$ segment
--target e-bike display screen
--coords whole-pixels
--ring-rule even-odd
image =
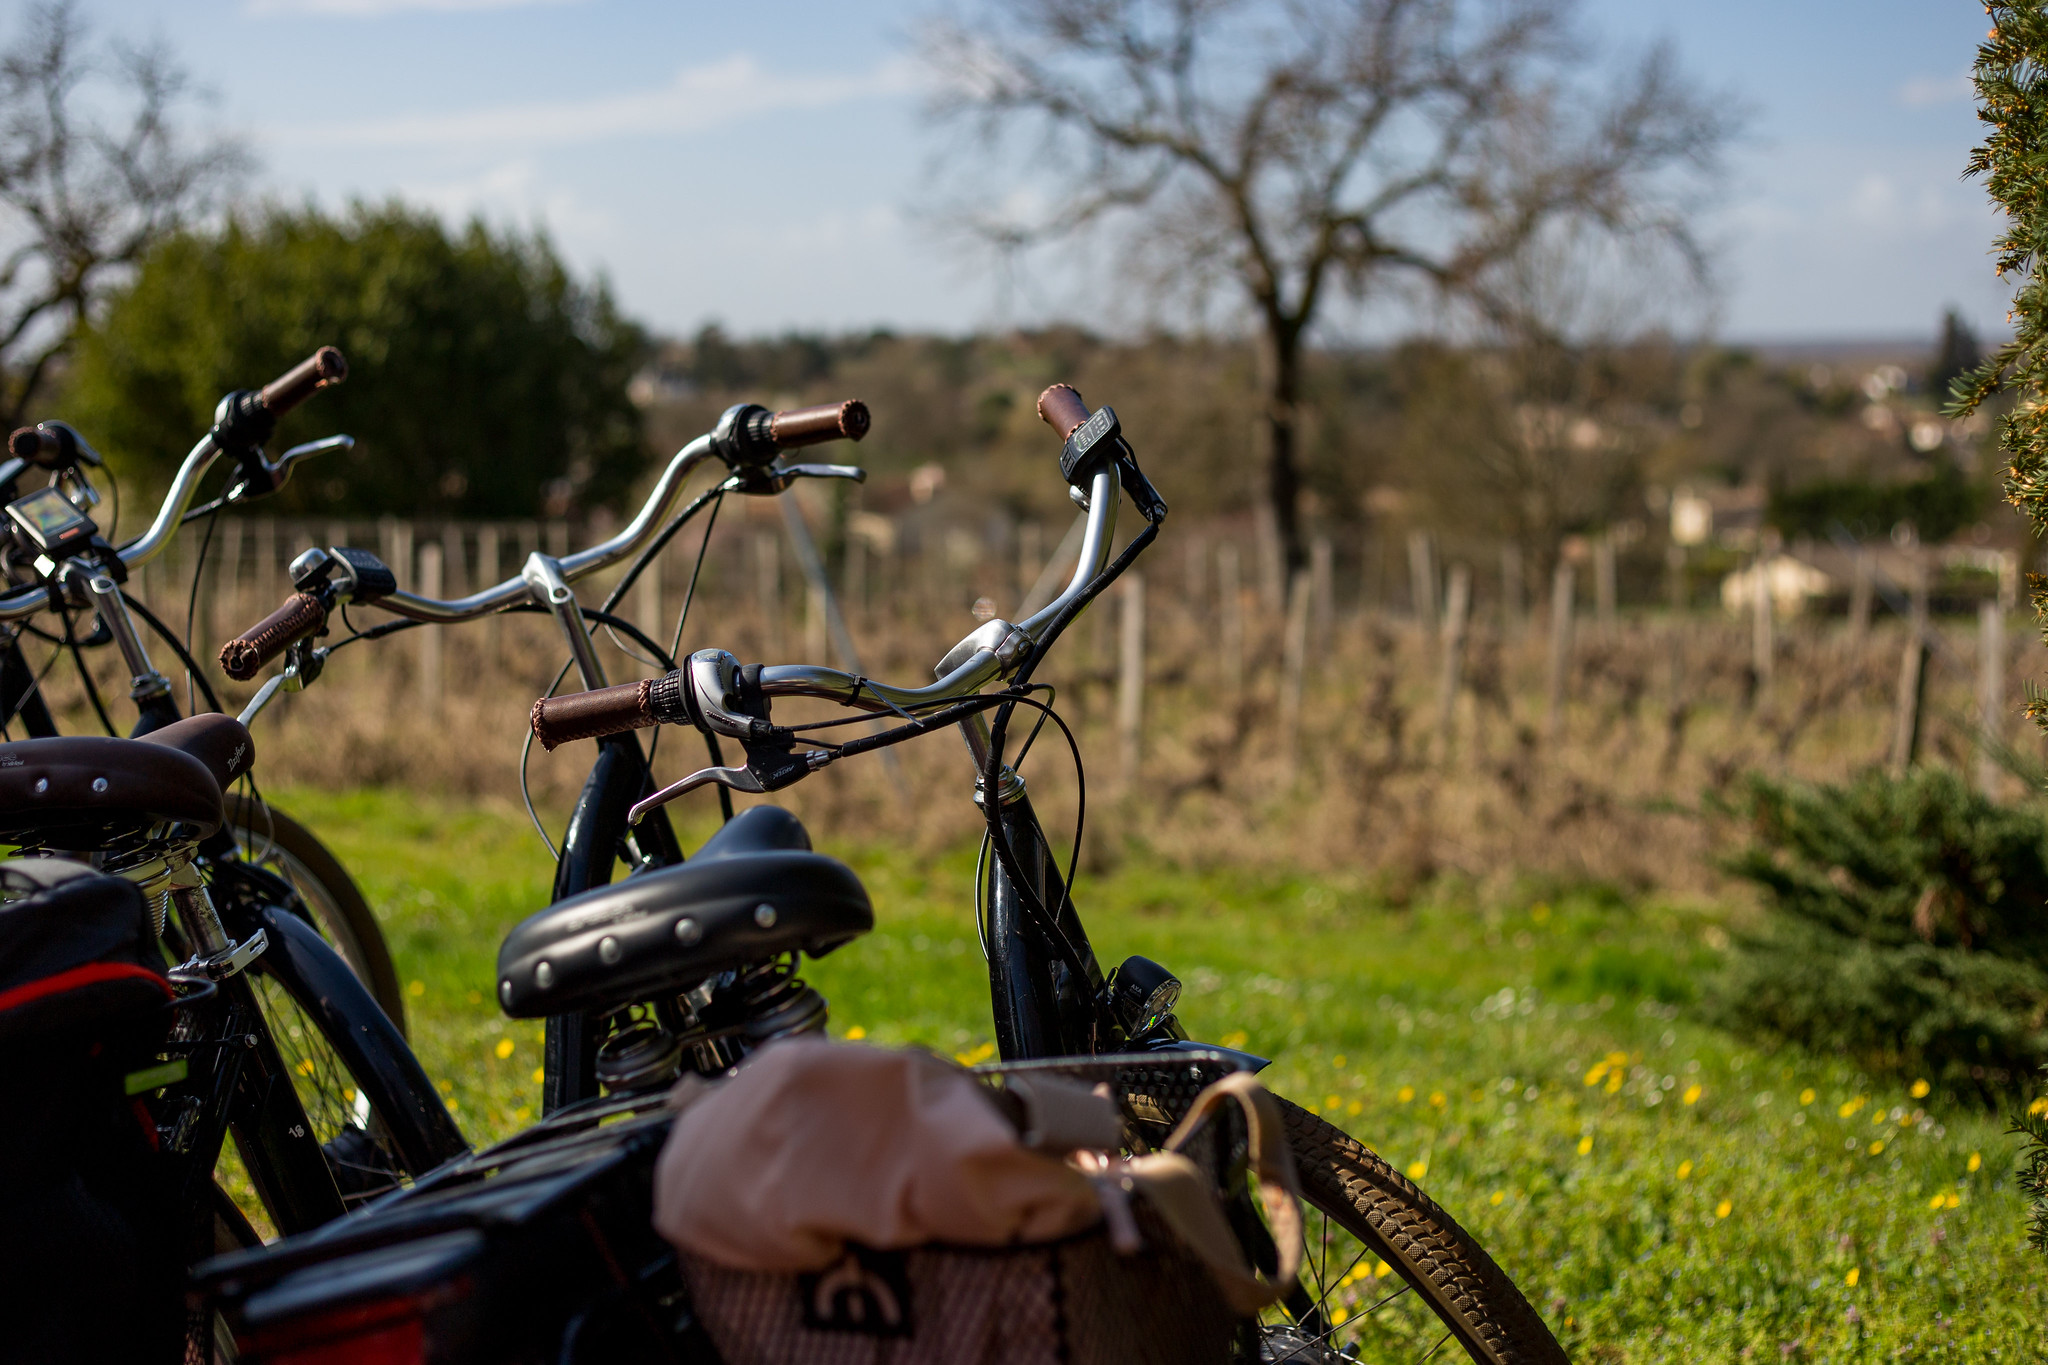
[[[6,517],[39,552],[53,559],[59,558],[88,543],[98,530],[94,522],[70,503],[56,487],[52,486],[36,491],[5,506]]]

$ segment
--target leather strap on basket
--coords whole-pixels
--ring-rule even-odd
[[[1277,1104],[1251,1073],[1237,1071],[1204,1088],[1159,1152],[1131,1158],[1127,1169],[1148,1202],[1187,1247],[1206,1264],[1226,1300],[1240,1313],[1252,1314],[1281,1299],[1294,1285],[1303,1252],[1303,1225],[1295,1170]],[[1234,1101],[1245,1117],[1249,1161],[1280,1259],[1272,1279],[1263,1281],[1249,1264],[1221,1209],[1211,1180],[1181,1149],[1218,1106]]]

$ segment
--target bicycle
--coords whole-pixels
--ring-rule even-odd
[[[1071,896],[1072,862],[1063,871],[1005,747],[1018,708],[1062,730],[1080,767],[1078,745],[1031,678],[1065,628],[1153,542],[1167,513],[1108,406],[1091,412],[1072,389],[1057,384],[1040,397],[1039,413],[1063,439],[1060,469],[1088,516],[1078,567],[1062,595],[1020,623],[991,619],[945,654],[932,684],[910,688],[816,665],[744,665],[723,650],[702,650],[665,677],[536,702],[531,727],[545,747],[593,737],[604,743],[659,724],[684,725],[739,742],[746,761],[701,769],[634,803],[625,826],[642,830],[668,802],[704,786],[764,796],[836,763],[950,727],[962,730],[977,770],[973,796],[987,823],[975,911],[987,958],[997,1047],[1004,1063],[1162,1053],[1228,1059],[1257,1070],[1266,1060],[1189,1040],[1174,1013],[1182,985],[1165,966],[1133,956],[1105,975]],[[750,874],[744,854],[809,846],[800,824],[769,806],[732,825],[693,861],[585,894],[536,915],[511,933],[501,951],[497,997],[509,1015],[581,1018],[595,1040],[608,1087],[619,1092],[663,1083],[684,1069],[716,1074],[765,1040],[824,1027],[824,1001],[794,975],[800,953],[824,951],[870,927],[766,863]],[[1261,1359],[1333,1363],[1389,1343],[1428,1359],[1453,1340],[1472,1360],[1497,1365],[1566,1359],[1547,1326],[1508,1276],[1453,1218],[1367,1147],[1305,1109],[1282,1100],[1290,1145],[1311,1207],[1304,1283],[1262,1327]],[[1399,1275],[1400,1287],[1354,1312],[1338,1299],[1376,1255]],[[833,702],[856,714],[843,721],[777,726],[770,703],[786,696]],[[821,737],[827,727],[880,716],[899,722],[882,732],[840,742]],[[1128,495],[1145,524],[1112,559],[1117,507]],[[1399,1302],[1411,1293],[1428,1311],[1422,1320]]]
[[[372,558],[348,547],[310,547],[292,562],[293,591],[275,612],[222,646],[219,661],[227,676],[246,683],[280,657],[285,665],[260,686],[239,718],[248,725],[281,693],[297,692],[316,683],[335,650],[423,626],[459,624],[495,613],[544,613],[556,619],[571,657],[555,686],[573,665],[585,689],[604,688],[608,681],[591,632],[597,626],[623,635],[661,667],[673,669],[675,644],[665,647],[613,610],[682,528],[708,509],[705,544],[726,496],[775,496],[802,479],[865,479],[858,466],[787,462],[785,453],[837,440],[861,441],[870,423],[865,404],[849,400],[776,413],[754,404],[729,408],[712,431],[695,438],[674,455],[634,518],[611,539],[564,557],[533,551],[518,575],[456,600],[435,599],[396,589]],[[649,755],[631,734],[603,739],[559,845],[548,843],[557,863],[552,896],[557,901],[611,881],[617,862],[631,870],[675,864],[684,856],[664,815],[628,828],[626,812],[653,789]],[[544,1048],[542,1111],[547,1115],[598,1093],[597,1040],[578,1014],[549,1019]],[[332,615],[353,604],[372,606],[399,617],[320,645]],[[632,558],[600,609],[581,605],[571,585]],[[707,464],[722,470],[723,478],[664,521],[691,477]],[[696,582],[694,573],[673,638],[679,641],[687,623]],[[706,736],[712,763],[724,762],[717,737]]]
[[[0,715],[21,721],[31,737],[0,743],[0,840],[22,856],[67,855],[138,884],[150,896],[159,939],[183,963],[177,979],[208,988],[185,1012],[158,1081],[147,1087],[163,1147],[179,1166],[180,1207],[195,1221],[191,1257],[260,1240],[248,1215],[221,1191],[215,1169],[231,1136],[264,1214],[281,1233],[308,1229],[468,1148],[373,986],[381,975],[395,1000],[395,979],[374,920],[346,873],[305,829],[234,785],[248,782],[254,753],[245,728],[223,715],[180,719],[169,681],[153,667],[132,619],[140,614],[197,675],[184,644],[120,587],[130,571],[159,554],[182,523],[278,489],[300,459],[352,444],[343,436],[296,447],[273,462],[262,451],[278,418],[347,372],[340,352],[325,348],[268,386],[225,396],[210,430],[185,459],[147,532],[115,548],[84,510],[98,502],[85,471],[101,461],[71,427],[52,422],[14,433],[1,471],[9,575],[29,582],[0,598],[0,625],[11,626],[0,654]],[[63,648],[78,657],[72,612],[89,610],[126,661],[138,717],[131,738],[61,737],[19,644],[30,617],[48,611],[64,619]],[[230,486],[206,508],[188,510],[209,468],[224,455],[238,467]],[[79,773],[93,778],[64,815],[55,800]],[[51,472],[47,487],[13,498],[29,468]]]

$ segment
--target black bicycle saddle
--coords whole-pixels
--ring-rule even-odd
[[[817,958],[873,928],[873,913],[866,891],[853,871],[838,860],[810,851],[810,839],[796,816],[776,806],[757,806],[738,814],[688,862],[573,896],[527,919],[509,933],[500,949],[498,972],[500,1005],[511,1017],[526,1018],[609,1009],[688,988],[718,972],[754,964],[797,950]]]
[[[163,825],[165,837],[197,839],[213,833],[223,822],[223,791],[253,763],[253,741],[241,723],[225,715],[205,714],[174,723],[139,739],[86,736],[61,736],[0,743],[0,844],[81,852],[100,849]]]

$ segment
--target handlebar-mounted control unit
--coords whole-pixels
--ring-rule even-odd
[[[397,590],[394,572],[369,551],[337,545],[327,549],[311,548],[294,559],[289,570],[295,591],[276,612],[222,646],[218,660],[225,674],[238,681],[250,681],[267,662],[308,637],[324,634],[329,615],[338,606],[354,602],[373,602]],[[317,675],[320,662],[310,657],[300,661],[299,677],[303,684]]]
[[[277,421],[320,389],[341,383],[348,375],[347,361],[336,347],[323,346],[305,361],[259,390],[239,390],[223,396],[216,409],[210,436],[217,449],[235,459],[240,467],[240,478],[227,494],[226,501],[239,501],[270,494],[281,488],[289,477],[290,465],[284,461],[270,462],[261,449],[274,433]]]
[[[1122,488],[1145,520],[1155,524],[1164,519],[1168,507],[1139,467],[1134,451],[1123,438],[1120,423],[1113,409],[1107,404],[1090,414],[1078,392],[1066,385],[1053,385],[1039,399],[1040,416],[1065,436],[1060,461],[1061,473],[1074,491],[1075,501],[1085,507],[1088,489],[1102,461],[1113,462]]]
[[[77,508],[54,484],[8,503],[4,508],[9,530],[18,544],[29,551],[37,572],[46,579],[53,575],[59,561],[91,546],[98,537],[98,528],[91,518]]]

